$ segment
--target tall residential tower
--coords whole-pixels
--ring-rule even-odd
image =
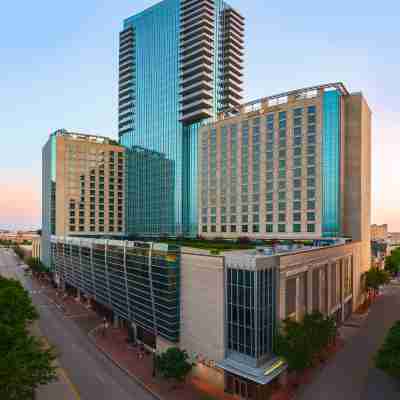
[[[159,165],[168,169],[165,173],[154,170],[155,175],[166,180],[160,187],[172,187],[174,192],[172,197],[161,189],[154,193],[154,185],[148,183],[148,178],[156,166],[143,157],[142,172],[143,181],[138,187],[138,175],[131,179],[128,174],[127,234],[146,236],[175,235],[197,235],[197,133],[201,123],[210,119],[226,109],[240,106],[242,87],[244,20],[240,14],[222,0],[165,0],[152,7],[125,20],[120,36],[119,93],[119,131],[120,143],[129,148],[139,148],[154,152],[163,160]],[[166,209],[170,214],[162,224],[158,216],[165,207],[166,198],[172,203]],[[159,198],[159,203],[145,208],[147,198]],[[137,214],[136,209],[141,209],[146,214],[141,216]],[[131,195],[140,188],[136,195]]]

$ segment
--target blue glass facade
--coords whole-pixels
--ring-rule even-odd
[[[341,158],[341,95],[338,90],[324,92],[323,99],[323,121],[322,144],[322,233],[324,237],[335,237],[340,236],[341,232],[340,184],[341,170],[340,172]]]
[[[132,235],[153,236],[157,234],[180,235],[188,235],[193,236],[197,234],[197,135],[201,122],[189,123],[181,122],[180,90],[181,58],[180,46],[181,32],[181,18],[182,0],[165,0],[144,11],[125,20],[122,34],[132,32],[131,49],[133,53],[132,62],[129,66],[132,71],[132,76],[122,78],[123,95],[120,88],[120,143],[129,148],[138,147],[159,153],[172,164],[167,167],[169,171],[162,171],[159,175],[169,180],[169,186],[174,189],[173,203],[168,209],[173,208],[173,217],[166,232],[164,223],[157,224],[157,215],[163,212],[164,204],[153,204],[152,208],[147,207],[143,212],[149,215],[143,219],[152,221],[151,227],[147,224],[138,225],[134,214],[137,210],[138,197],[148,184],[145,177],[149,174],[142,174],[142,181],[128,173],[127,184],[131,195],[137,186],[137,195],[133,197],[128,193],[126,206],[127,212],[127,233]],[[222,0],[214,0],[215,14],[213,44],[215,54],[212,66],[212,112],[215,116],[222,103],[221,69],[218,60],[223,60],[220,48],[221,20],[218,16],[222,9],[227,6]],[[128,66],[128,58],[125,54],[129,45],[124,35],[125,42],[120,49],[123,59],[123,65]],[[127,71],[120,63],[120,86],[121,84],[121,71]],[[130,95],[127,94],[130,86]],[[128,170],[132,171],[128,164]]]
[[[51,235],[55,235],[56,213],[56,141],[57,139],[55,134],[52,134],[42,150],[42,221],[41,262],[49,268],[51,268],[51,246],[50,241]]]

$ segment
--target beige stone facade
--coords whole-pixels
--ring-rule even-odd
[[[201,128],[199,136],[199,166],[198,215],[199,235],[209,238],[220,237],[228,238],[247,237],[265,239],[314,239],[323,236],[339,237],[344,236],[364,242],[366,260],[369,246],[371,158],[371,113],[365,100],[361,94],[349,94],[344,86],[339,83],[303,89],[259,100],[222,115],[214,122]],[[329,100],[324,104],[324,95],[331,91],[339,93],[337,109],[330,110]],[[336,225],[332,231],[323,213],[330,214],[334,209]],[[331,130],[335,142],[327,144]],[[332,157],[337,157],[335,164],[325,162]],[[333,189],[327,194],[323,192],[329,184]]]
[[[107,138],[91,135],[85,135],[70,133],[56,134],[56,155],[55,159],[56,165],[55,194],[55,235],[59,236],[82,235],[96,235],[100,234],[123,235],[125,231],[124,220],[124,187],[125,151],[123,147]]]

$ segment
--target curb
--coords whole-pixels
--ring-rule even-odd
[[[129,370],[124,367],[119,363],[112,358],[112,356],[105,351],[97,344],[95,338],[94,340],[93,333],[100,327],[97,327],[91,330],[88,334],[89,339],[102,354],[106,356],[107,360],[108,359],[129,377],[131,378],[151,395],[157,400],[164,400],[162,397],[155,392],[147,385],[140,379],[135,375],[132,374]]]

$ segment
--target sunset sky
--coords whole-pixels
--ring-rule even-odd
[[[2,2],[0,33],[0,228],[40,228],[41,200],[41,148],[50,133],[59,128],[95,133],[113,137],[117,137],[117,83],[118,33],[125,18],[157,2],[146,0],[93,0],[60,2],[39,0],[30,2]],[[232,0],[230,4],[239,9],[246,18],[246,59],[245,98],[249,100],[281,92],[326,82],[343,81],[350,91],[363,91],[373,112],[372,182],[373,204],[372,223],[388,223],[391,231],[400,231],[400,50],[400,1],[367,2],[342,0],[327,2],[309,0],[305,2],[272,2],[264,0]]]

